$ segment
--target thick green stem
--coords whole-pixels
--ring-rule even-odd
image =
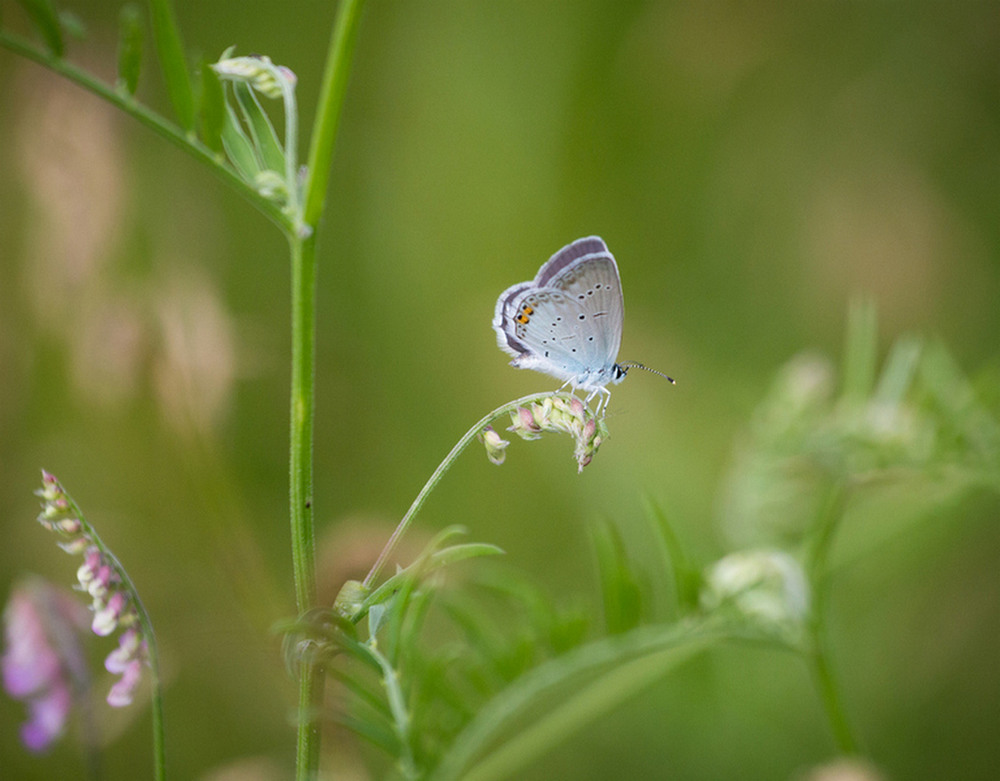
[[[300,615],[314,606],[316,598],[315,559],[315,540],[312,503],[313,475],[315,328],[315,289],[316,267],[315,234],[306,238],[290,236],[292,267],[292,364],[290,414],[290,514],[293,569],[297,609]],[[296,777],[300,781],[316,778],[320,744],[319,716],[322,705],[323,682],[322,671],[313,665],[305,663],[300,667]]]
[[[316,264],[316,227],[324,208],[332,157],[363,0],[342,0],[332,33],[307,165],[308,177],[305,185],[303,213],[296,217],[290,240],[292,267],[292,360],[290,438],[290,516],[296,600],[300,615],[313,607],[316,599],[314,526],[312,505],[316,315],[315,308]],[[303,663],[300,668],[296,765],[296,781],[308,781],[318,776],[320,741],[319,717],[322,711],[324,682],[323,671],[312,663]]]
[[[316,257],[314,236],[304,240],[292,236],[290,243],[292,266],[292,357],[290,419],[290,512],[294,578],[297,610],[301,614],[314,606],[316,594],[315,573],[315,548],[312,503],[313,477],[315,328],[315,297]]]

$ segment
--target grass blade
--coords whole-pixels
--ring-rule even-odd
[[[168,0],[151,0],[151,11],[154,36],[164,78],[170,99],[180,124],[188,132],[194,131],[195,115],[193,88],[184,53],[182,41],[174,12]]]

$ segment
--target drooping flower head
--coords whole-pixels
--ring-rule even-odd
[[[574,438],[575,446],[574,455],[580,472],[590,463],[608,433],[603,417],[599,418],[577,397],[570,395],[553,395],[524,406],[520,406],[511,412],[511,426],[507,429],[526,440],[539,439],[544,432],[555,432],[568,433]]]
[[[122,631],[118,647],[107,658],[105,666],[110,672],[121,675],[107,698],[108,704],[118,707],[130,704],[136,687],[141,679],[141,669],[149,663],[149,647],[140,618],[141,604],[130,580],[118,561],[85,520],[76,505],[53,475],[43,470],[43,486],[35,493],[42,498],[42,511],[37,518],[42,525],[60,536],[59,546],[68,553],[83,556],[83,562],[78,568],[76,589],[87,594],[91,600],[92,619],[90,623],[92,632],[103,637]]]

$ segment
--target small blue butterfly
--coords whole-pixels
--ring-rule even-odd
[[[661,375],[673,383],[672,379],[641,364],[616,362],[622,334],[624,308],[620,279],[616,262],[601,237],[589,236],[575,241],[559,250],[541,267],[533,281],[515,284],[503,292],[498,299],[492,324],[500,348],[515,358],[509,363],[516,368],[536,370],[553,376],[575,389],[588,392],[587,403],[599,394],[598,412],[611,396],[607,384],[621,382],[630,368],[641,368]]]

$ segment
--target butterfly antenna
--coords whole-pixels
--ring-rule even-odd
[[[674,379],[663,373],[637,362],[624,362],[618,364],[620,368],[627,372],[628,369],[633,368],[638,368],[660,376],[666,379],[672,384],[676,384]]]

